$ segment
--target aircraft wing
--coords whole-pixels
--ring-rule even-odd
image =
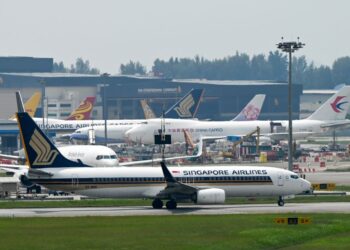
[[[161,165],[164,177],[166,181],[166,187],[162,190],[155,196],[158,198],[162,198],[164,199],[176,197],[189,197],[193,194],[198,190],[197,188],[180,182],[175,179],[172,175],[167,167],[164,162],[161,162]]]
[[[54,174],[52,174],[48,172],[36,169],[29,168],[27,165],[18,165],[4,164],[0,164],[0,169],[4,170],[4,171],[20,175],[26,173],[27,173],[32,176],[41,177],[50,177]]]
[[[0,154],[0,158],[12,160],[19,160],[22,159],[18,156],[12,155]]]
[[[279,133],[275,133],[261,134],[261,136],[264,136],[269,137],[273,140],[287,140],[288,138],[288,132],[283,132]],[[293,132],[293,139],[303,139],[307,137],[312,136],[316,133],[313,132]]]
[[[321,125],[321,128],[331,129],[342,128],[346,128],[350,127],[350,120],[343,120],[341,121],[332,122],[328,123],[325,123]]]

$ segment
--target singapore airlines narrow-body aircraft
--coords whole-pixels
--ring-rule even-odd
[[[22,173],[21,179],[24,183],[28,181],[42,185],[50,189],[73,192],[79,194],[95,197],[128,198],[146,198],[153,199],[152,208],[162,208],[164,199],[169,210],[177,208],[177,202],[188,201],[198,204],[219,204],[225,202],[226,197],[247,196],[271,196],[278,197],[278,205],[283,206],[284,202],[283,197],[312,190],[309,182],[298,177],[295,173],[281,169],[269,167],[254,167],[240,166],[228,167],[216,166],[204,167],[200,166],[192,167],[176,167],[168,168],[163,161],[160,167],[108,167],[94,168],[79,160],[74,161],[65,158],[40,129],[26,112],[18,112],[17,118],[23,143],[29,164],[29,170]]]

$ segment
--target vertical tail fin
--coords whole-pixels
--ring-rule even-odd
[[[259,95],[255,95],[251,100],[243,109],[232,121],[242,121],[257,120],[259,116],[265,99],[265,95],[263,94],[257,94]]]
[[[41,101],[41,92],[35,92],[26,102],[24,105],[25,111],[26,112],[32,117],[34,117],[36,111],[40,101]],[[15,113],[10,119],[15,119],[16,117]]]
[[[194,118],[197,112],[199,105],[201,99],[204,92],[204,90],[202,89],[193,89],[188,93],[176,103],[167,111],[165,112],[164,117],[167,118]]]
[[[67,120],[89,120],[90,118],[91,112],[92,112],[95,101],[95,97],[94,96],[90,96],[85,99],[85,100],[81,102],[78,108],[72,112],[68,118],[65,119]]]
[[[151,119],[156,118],[156,117],[153,111],[147,103],[146,100],[140,100],[141,105],[144,113],[145,119]]]
[[[330,98],[320,107],[312,114],[308,117],[305,119],[316,120],[341,120],[345,119],[345,118],[350,106],[350,86],[346,86],[342,88],[335,94]]]
[[[17,120],[18,124],[23,145],[26,153],[27,159],[31,168],[48,168],[71,167],[82,167],[87,166],[80,162],[76,162],[66,159],[53,144],[41,130],[29,115],[25,112],[17,112]]]

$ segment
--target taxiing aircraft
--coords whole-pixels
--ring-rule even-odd
[[[173,119],[165,119],[165,123],[166,133],[172,135],[172,142],[185,142],[183,131],[186,130],[194,141],[201,137],[223,138],[229,136],[243,136],[250,133],[260,127],[260,135],[276,140],[286,139],[288,134],[288,120],[272,121],[204,121]],[[350,120],[346,120],[345,117],[349,109],[350,103],[350,86],[345,86],[325,102],[323,105],[307,118],[293,121],[293,135],[294,139],[300,139],[320,134],[332,129],[338,129],[345,128],[350,126]],[[125,133],[129,140],[146,144],[151,144],[154,142],[153,137],[157,132],[162,121],[161,119],[151,119],[143,124],[136,125]]]
[[[153,199],[152,208],[163,208],[163,200],[167,200],[166,205],[167,209],[175,209],[178,202],[187,201],[199,204],[219,204],[225,202],[226,197],[249,196],[269,196],[278,197],[278,205],[284,206],[284,197],[310,191],[311,184],[294,173],[286,170],[271,167],[241,166],[216,166],[176,167],[168,168],[163,161],[160,167],[110,167],[94,168],[79,160],[75,161],[65,158],[46,136],[26,112],[18,112],[17,119],[21,136],[29,164],[29,170],[21,172],[21,179],[23,183],[35,183],[54,190],[60,190],[93,197],[128,198],[146,198]]]

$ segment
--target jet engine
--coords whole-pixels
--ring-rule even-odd
[[[199,190],[197,191],[195,199],[195,203],[200,204],[220,204],[225,202],[225,191],[221,189],[213,188],[209,188],[211,189],[207,189]]]

